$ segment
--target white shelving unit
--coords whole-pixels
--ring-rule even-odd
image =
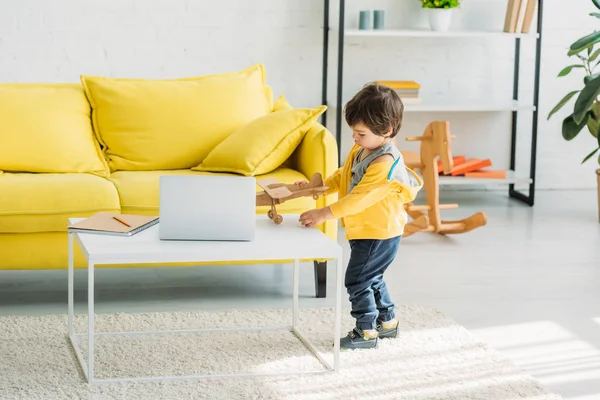
[[[341,113],[342,105],[344,38],[388,38],[409,40],[423,38],[434,38],[438,40],[457,38],[490,39],[507,39],[515,42],[515,54],[513,92],[513,98],[504,100],[491,99],[482,101],[456,100],[445,102],[433,99],[422,98],[417,102],[413,102],[409,98],[405,103],[405,112],[512,112],[511,157],[510,166],[505,179],[455,177],[441,176],[439,180],[439,185],[509,185],[509,195],[532,206],[534,202],[535,176],[539,89],[543,4],[543,0],[538,0],[537,9],[537,29],[529,33],[514,33],[499,31],[477,30],[459,30],[440,32],[424,29],[393,29],[369,30],[345,29],[345,0],[340,0],[339,23],[337,102],[330,107],[336,110],[336,139],[341,143]],[[515,171],[516,161],[516,153],[517,117],[519,112],[533,112],[533,118],[530,172],[528,177],[517,175]],[[534,95],[531,102],[518,99],[519,90],[520,52],[521,40],[534,39],[536,51],[534,85]],[[528,195],[514,189],[514,184],[525,184],[530,186]],[[328,0],[325,1],[328,14]]]
[[[411,103],[410,98],[404,101],[405,111],[410,112],[490,112],[513,111],[533,111],[537,108],[534,105],[530,104],[521,103],[517,101],[493,101],[489,103],[484,103],[473,101],[457,101],[448,104],[437,101],[428,101],[424,99],[421,103]]]
[[[515,111],[535,111],[536,107],[532,104],[527,104],[523,102],[515,101],[491,101],[488,103],[482,103],[474,100],[468,101],[457,100],[447,103],[437,100],[432,100],[422,99],[418,102],[412,102],[412,99],[403,99],[405,112],[492,112]],[[334,103],[326,105],[331,109],[338,109]]]
[[[512,33],[493,31],[455,31],[439,32],[422,29],[392,29],[370,30],[358,30],[354,29],[345,31],[345,36],[350,37],[407,37],[458,38],[506,38],[510,39],[523,38],[530,38],[534,39],[540,36],[536,33]]]
[[[491,178],[470,178],[464,177],[442,176],[439,177],[439,186],[458,185],[495,185],[518,184],[529,184],[534,181],[528,177],[520,177],[516,175],[514,171],[508,171],[505,179]]]

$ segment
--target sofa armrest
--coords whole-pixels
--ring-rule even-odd
[[[293,158],[293,167],[309,179],[313,174],[317,172],[321,173],[324,180],[334,172],[338,167],[338,147],[334,137],[324,126],[319,123],[315,123],[311,129],[306,134],[303,140],[294,153]],[[325,222],[318,227],[324,233],[334,240],[337,240],[338,221],[334,219]],[[322,208],[335,202],[338,198],[338,193],[327,196],[321,197],[317,200],[317,207]]]

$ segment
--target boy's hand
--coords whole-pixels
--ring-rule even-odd
[[[334,218],[328,206],[327,207],[319,209],[313,209],[305,212],[301,214],[299,220],[303,226],[308,227],[312,227],[320,224],[324,222],[328,219]]]

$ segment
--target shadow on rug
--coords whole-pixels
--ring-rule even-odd
[[[412,306],[402,306],[397,309],[402,331],[400,338],[381,340],[377,349],[341,352],[341,371],[336,374],[209,380],[159,383],[155,382],[87,385],[66,336],[67,316],[19,317],[0,317],[0,395],[2,399],[188,399],[382,399],[504,399],[553,400],[562,398],[546,390],[537,381],[520,370],[508,359],[479,341],[464,328],[437,310]],[[96,379],[128,377],[244,373],[295,372],[325,368],[292,333],[283,331],[167,334],[151,336],[101,336],[96,339],[95,359]],[[96,331],[131,331],[280,326],[291,324],[291,310],[274,310],[96,315]],[[303,334],[330,360],[333,341],[333,309],[301,309],[300,320]],[[342,314],[342,337],[352,328],[353,321],[347,309]],[[87,316],[76,316],[76,331],[83,334],[87,328]],[[87,339],[78,342],[83,354],[87,354]]]

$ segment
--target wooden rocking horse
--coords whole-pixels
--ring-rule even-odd
[[[439,156],[444,173],[449,174],[453,167],[453,161],[451,149],[451,139],[455,137],[450,134],[449,121],[437,121],[429,124],[425,130],[423,136],[406,138],[407,141],[421,141],[420,154],[410,151],[401,151],[407,167],[420,170],[425,190],[427,205],[416,206],[412,203],[405,204],[405,209],[407,213],[413,220],[405,226],[404,238],[421,231],[443,234],[455,234],[468,232],[486,224],[488,220],[484,212],[478,212],[465,219],[454,221],[441,221],[440,210],[459,208],[457,204],[439,204],[439,174],[437,157]]]

